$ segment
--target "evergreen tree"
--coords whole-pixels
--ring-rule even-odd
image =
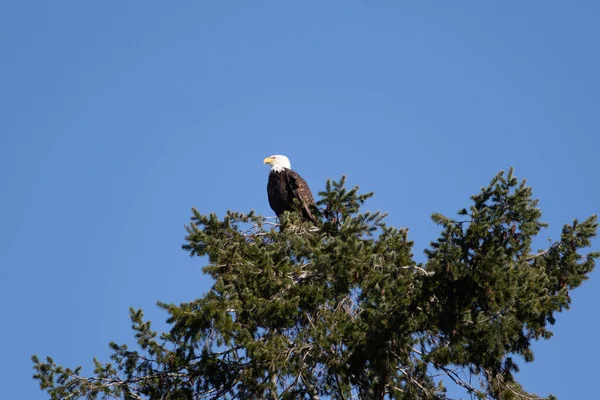
[[[428,246],[425,263],[415,262],[407,230],[385,225],[383,214],[359,210],[371,194],[359,194],[358,188],[346,189],[343,176],[339,182],[328,182],[317,203],[321,218],[316,227],[296,213],[285,213],[279,222],[250,213],[228,212],[222,220],[214,214],[205,215],[194,209],[183,248],[193,256],[207,256],[209,264],[203,270],[215,280],[211,290],[200,298],[180,305],[158,303],[169,315],[170,332],[158,334],[144,318],[141,310],[130,310],[137,343],[135,349],[112,343],[111,363],[96,361],[93,376],[83,377],[80,367],[72,369],[57,365],[49,356],[44,362],[33,356],[35,377],[53,399],[81,398],[164,399],[354,399],[446,399],[446,390],[438,375],[444,375],[478,399],[537,399],[513,379],[518,367],[515,358],[533,362],[532,340],[551,338],[555,314],[570,306],[569,292],[585,281],[600,253],[580,254],[597,231],[596,215],[564,226],[560,239],[543,251],[531,252],[532,239],[546,226],[529,187],[516,179],[511,171],[497,174],[472,200],[472,205],[458,212],[460,220],[436,214],[431,217],[441,228],[441,235]]]

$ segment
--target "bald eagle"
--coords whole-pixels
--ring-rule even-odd
[[[273,155],[264,159],[264,164],[270,164],[271,166],[267,188],[268,198],[270,206],[279,217],[284,211],[294,211],[294,199],[298,199],[301,207],[300,210],[305,220],[317,221],[311,212],[310,207],[315,205],[313,196],[305,180],[297,173],[291,169],[290,161],[286,156],[280,155]]]

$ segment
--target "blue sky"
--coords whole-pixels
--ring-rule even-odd
[[[272,215],[265,192],[268,169],[261,162],[272,153],[286,154],[316,194],[328,179],[347,174],[349,183],[376,194],[366,207],[389,212],[388,223],[410,229],[418,260],[423,260],[422,250],[439,232],[429,218],[434,211],[452,215],[498,171],[514,165],[517,175],[529,179],[549,225],[539,242],[558,237],[562,224],[599,212],[598,161],[600,96],[599,3],[590,1],[464,2],[329,1],[167,2],[14,1],[0,3],[0,163],[2,190],[0,213],[0,303],[4,322],[0,335],[5,348],[0,369],[0,398],[46,399],[31,377],[30,354],[52,355],[59,364],[91,368],[91,357],[108,358],[107,342],[133,343],[127,307],[141,307],[162,328],[165,315],[155,308],[155,301],[182,302],[200,296],[212,283],[200,272],[203,263],[180,250],[191,207],[221,215],[228,209]],[[573,310],[559,315],[553,339],[535,344],[536,362],[523,366],[519,377],[528,390],[565,399],[587,397],[596,390],[597,332],[600,326],[597,307],[600,277],[596,271],[573,296]]]

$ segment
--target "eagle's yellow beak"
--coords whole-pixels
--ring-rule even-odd
[[[272,164],[273,160],[273,157],[268,157],[264,159],[263,162],[265,164]]]

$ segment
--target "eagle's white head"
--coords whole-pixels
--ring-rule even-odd
[[[264,164],[271,164],[271,171],[277,172],[281,172],[285,169],[291,169],[291,165],[289,160],[286,156],[280,155],[271,155],[263,160]]]

